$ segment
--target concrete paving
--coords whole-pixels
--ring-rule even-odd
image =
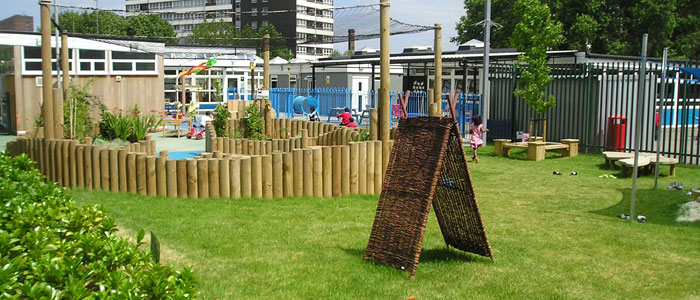
[[[194,139],[187,139],[186,135],[182,135],[178,139],[177,136],[169,136],[163,137],[163,133],[152,133],[148,135],[156,142],[156,151],[158,152],[162,151],[177,152],[184,152],[205,151],[205,143],[204,139],[200,140]]]
[[[13,135],[0,135],[0,152],[4,152],[5,151],[7,142],[14,140],[17,137]]]

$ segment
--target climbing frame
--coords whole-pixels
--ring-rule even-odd
[[[436,117],[419,117],[400,120],[369,241],[364,258],[410,272],[414,277],[419,260],[425,228],[432,203],[446,244],[457,249],[493,258],[492,253],[481,218],[457,124],[453,119]]]

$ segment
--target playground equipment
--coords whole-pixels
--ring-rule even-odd
[[[318,100],[313,97],[299,96],[295,98],[294,99],[293,103],[294,113],[297,114],[306,114],[310,113],[310,107],[314,107],[318,110],[319,106],[318,104]]]
[[[461,250],[493,258],[493,254],[482,222],[457,124],[452,118],[430,117],[400,118],[375,218],[364,259],[388,265],[411,273],[411,277],[415,276],[422,245],[422,240],[430,209],[432,203],[446,244]]]

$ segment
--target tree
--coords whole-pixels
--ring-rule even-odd
[[[346,52],[341,53],[337,50],[333,50],[330,56],[331,57],[349,57],[353,55],[354,54],[353,51],[349,50],[344,51]]]
[[[644,33],[649,33],[649,56],[661,56],[664,47],[670,47],[670,57],[681,58],[700,59],[700,7],[695,0],[648,0],[638,1],[616,0],[541,0],[550,7],[553,19],[561,23],[564,39],[557,49],[589,50],[598,53],[638,56],[641,52],[641,38]],[[522,12],[514,8],[511,0],[492,0],[493,21],[503,26],[493,29],[491,44],[495,47],[507,47],[511,35],[515,28],[515,24]],[[459,43],[465,42],[473,38],[483,39],[483,27],[475,24],[483,20],[484,0],[464,0],[467,12],[456,25],[458,35],[450,40]]]
[[[561,24],[551,19],[549,7],[538,0],[517,0],[514,4],[514,9],[521,13],[520,21],[516,25],[510,40],[513,47],[522,52],[514,66],[519,70],[521,76],[518,89],[513,93],[517,96],[524,98],[527,104],[536,114],[540,115],[556,105],[556,98],[552,95],[547,95],[545,91],[546,86],[553,80],[550,75],[551,71],[547,64],[547,49],[560,43],[563,38],[561,34],[562,28]]]
[[[73,33],[91,34],[140,37],[165,39],[166,42],[174,42],[175,33],[172,26],[168,22],[156,15],[140,15],[132,16],[127,18],[108,11],[88,12],[79,13],[70,11],[59,14],[59,27],[63,30]]]
[[[270,24],[263,25],[256,30],[247,25],[243,29],[239,30],[229,23],[219,19],[219,21],[207,22],[200,24],[194,28],[192,33],[188,38],[190,43],[200,45],[209,45],[239,47],[257,47],[258,56],[262,56],[262,37],[266,34],[270,35],[270,52],[271,57],[280,57],[288,60],[294,57],[293,52],[285,46],[285,38]]]
[[[170,43],[174,42],[175,33],[172,25],[163,19],[156,15],[145,15],[143,14],[130,17],[128,19],[127,35],[138,37],[153,37],[164,38]]]

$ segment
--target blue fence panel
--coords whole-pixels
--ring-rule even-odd
[[[238,92],[236,87],[231,87],[227,89],[227,100],[237,100],[236,97],[237,92]]]

